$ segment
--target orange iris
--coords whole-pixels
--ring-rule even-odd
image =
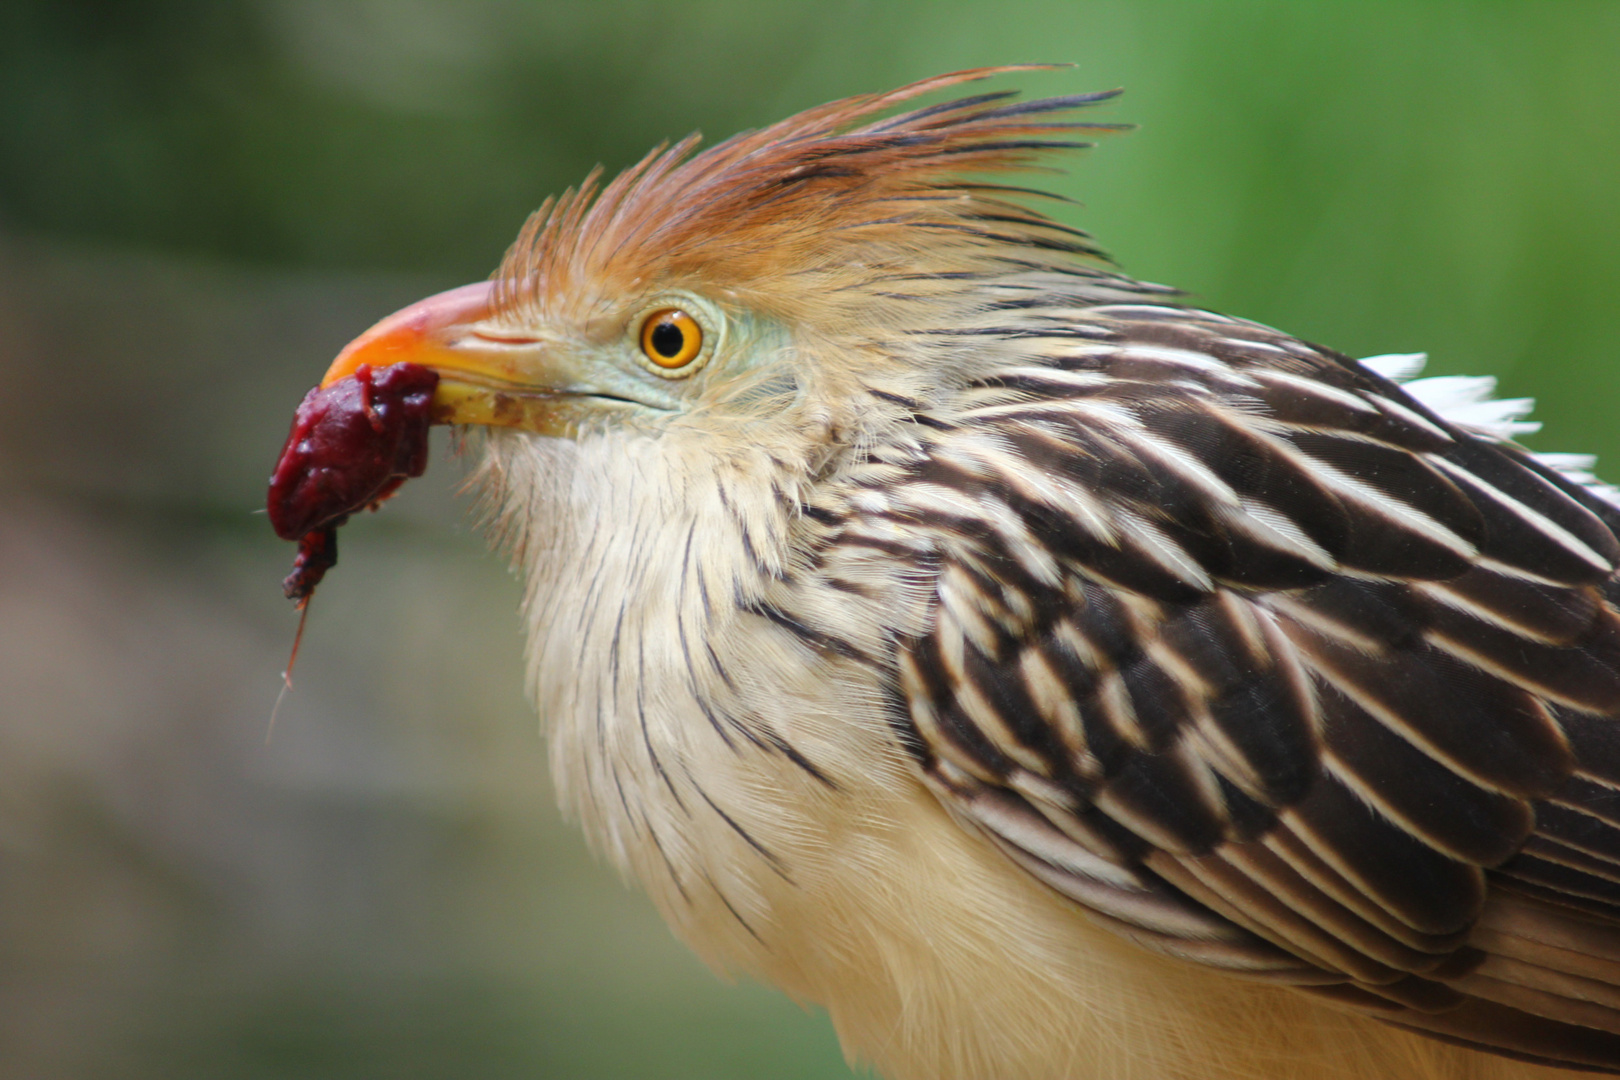
[[[641,331],[641,347],[645,355],[654,365],[665,370],[674,371],[688,365],[698,356],[703,344],[703,333],[698,323],[683,310],[672,308],[654,312],[646,318]]]

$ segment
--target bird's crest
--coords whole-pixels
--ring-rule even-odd
[[[1007,253],[1009,245],[1043,261],[1100,256],[1086,235],[1013,200],[1045,193],[968,179],[972,176],[1035,169],[1050,152],[1089,146],[1074,136],[1129,127],[1058,119],[1065,113],[1116,97],[1118,90],[1009,103],[1017,91],[994,91],[886,116],[895,106],[932,92],[1032,67],[975,68],[920,81],[890,92],[854,97],[816,107],[763,130],[743,133],[697,154],[698,135],[659,148],[603,187],[598,169],[582,185],[546,202],[528,221],[498,270],[498,296],[506,309],[547,308],[553,298],[587,291],[644,288],[648,282],[705,284],[757,303],[834,285],[813,275],[902,266],[912,269],[936,266],[943,251]]]

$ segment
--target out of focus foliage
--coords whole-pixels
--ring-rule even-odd
[[[264,727],[293,627],[275,586],[290,554],[251,513],[297,397],[350,335],[418,294],[486,276],[528,212],[601,162],[611,172],[696,128],[717,139],[819,102],[963,67],[1036,60],[1076,65],[1006,80],[1034,94],[1126,87],[1098,117],[1139,123],[1043,181],[1084,205],[1060,209],[1140,276],[1186,288],[1201,302],[1355,353],[1430,350],[1433,371],[1499,374],[1506,392],[1540,398],[1538,448],[1597,452],[1620,474],[1620,3],[1605,1],[1324,0],[692,0],[5,0],[0,3],[0,370],[12,408],[0,430],[0,1001],[0,1075],[49,1078],[468,1076],[847,1077],[826,1022],[756,988],[724,988],[672,942],[643,901],[620,890],[550,809],[542,747],[520,689],[515,587],[459,520],[453,463],[442,459],[382,514],[356,521],[311,619],[299,681],[267,746]]]

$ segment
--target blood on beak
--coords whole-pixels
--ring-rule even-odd
[[[338,354],[321,381],[323,388],[354,373],[362,364],[381,369],[404,361],[431,368],[442,376],[432,401],[431,417],[434,424],[469,424],[518,427],[549,434],[558,425],[556,396],[545,378],[543,343],[491,327],[496,315],[494,282],[479,282],[436,294],[389,315],[351,342]]]

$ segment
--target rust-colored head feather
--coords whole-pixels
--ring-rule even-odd
[[[970,175],[1033,169],[1046,152],[1089,146],[1072,138],[1076,133],[1112,131],[1127,126],[1054,120],[1053,115],[1111,99],[1117,90],[1004,105],[1017,91],[984,93],[884,118],[887,110],[921,95],[1029,67],[972,69],[921,81],[888,93],[855,97],[813,108],[761,131],[743,133],[694,156],[697,135],[657,149],[598,192],[599,172],[532,215],[499,270],[499,297],[506,309],[547,309],[559,298],[574,304],[645,288],[650,284],[700,286],[791,318],[794,295],[828,288],[827,274],[937,266],[953,257],[1007,257],[1009,245],[1050,255],[1100,257],[1086,235],[1006,198],[1042,193],[967,180]]]

